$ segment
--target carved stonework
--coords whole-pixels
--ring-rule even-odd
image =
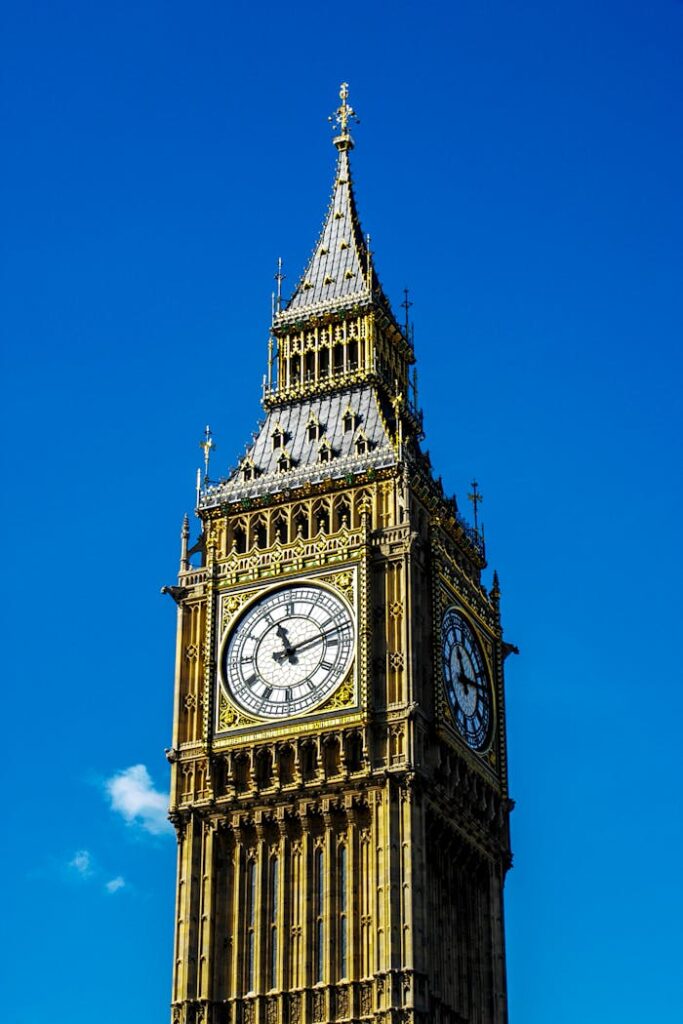
[[[325,1018],[325,992],[316,989],[313,994],[313,1022],[322,1022]]]
[[[222,631],[224,632],[234,615],[251,596],[251,592],[242,592],[235,594],[231,594],[223,599],[222,614]]]
[[[336,990],[336,1015],[338,1020],[343,1020],[349,1016],[349,995],[347,987],[338,987]]]
[[[351,603],[353,603],[354,595],[354,578],[351,572],[346,571],[324,577],[325,582],[331,585],[341,593]]]
[[[372,1011],[372,987],[370,982],[363,982],[360,987],[360,1012],[362,1016],[368,1016]]]
[[[266,1024],[278,1024],[279,1020],[279,1012],[278,1001],[276,997],[272,997],[267,1000],[266,1007]]]
[[[220,731],[225,731],[236,728],[243,728],[257,724],[256,720],[245,715],[240,712],[230,703],[225,695],[221,691],[219,701],[219,708],[218,725]]]
[[[319,709],[320,712],[345,708],[352,706],[355,702],[355,694],[353,682],[353,676],[349,675],[345,681],[335,692]]]
[[[288,1004],[288,1024],[300,1024],[301,1020],[301,995],[298,993],[293,993],[289,995]]]

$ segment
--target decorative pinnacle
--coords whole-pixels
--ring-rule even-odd
[[[472,502],[473,506],[474,529],[478,534],[478,505],[484,500],[482,495],[478,492],[478,482],[474,479],[471,484],[472,492],[468,494],[468,499]]]
[[[333,141],[338,150],[341,151],[352,149],[354,144],[349,131],[349,121],[360,123],[355,111],[347,102],[349,93],[348,88],[348,82],[341,83],[339,95],[341,100],[341,104],[333,114],[328,117],[328,121],[333,124],[339,129],[340,133]]]
[[[409,299],[409,289],[404,287],[404,300],[401,305],[405,312],[405,334],[406,340],[410,340],[410,333],[409,310],[413,304]]]
[[[209,479],[209,468],[211,452],[216,446],[212,436],[210,426],[206,425],[204,433],[204,440],[200,442],[200,448],[203,448],[205,469],[204,476],[204,483],[206,484]]]
[[[277,302],[276,307],[278,314],[281,310],[282,306],[282,283],[286,276],[282,271],[283,262],[281,257],[278,257],[277,271],[274,278],[277,283]]]

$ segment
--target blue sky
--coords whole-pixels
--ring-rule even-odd
[[[683,896],[680,880],[680,579],[683,146],[681,132],[683,4],[675,1],[475,2],[347,5],[142,2],[115,5],[27,1],[2,8],[2,288],[5,796],[3,827],[5,1021],[32,1024],[46,1018],[78,1024],[167,1020],[176,843],[164,824],[176,614],[158,589],[175,578],[182,514],[190,510],[203,424],[215,429],[217,470],[233,465],[256,423],[276,259],[285,259],[285,290],[292,287],[318,234],[335,162],[327,120],[344,79],[360,116],[353,170],[365,230],[371,232],[380,278],[396,305],[410,286],[427,441],[434,465],[463,508],[470,479],[481,482],[490,563],[500,571],[507,636],[523,653],[508,663],[508,710],[515,863],[506,888],[509,984],[512,1024],[635,1024],[671,1016],[683,999],[679,954]]]

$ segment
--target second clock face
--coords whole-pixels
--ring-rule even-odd
[[[319,704],[341,683],[349,668],[354,650],[354,621],[345,601],[322,587],[302,584],[284,587],[266,594],[248,609],[233,629],[223,649],[221,668],[224,682],[232,698],[244,711],[265,718],[281,719],[301,714]]]
[[[442,648],[442,671],[447,694],[457,728],[470,748],[477,750],[485,749],[489,741],[492,716],[492,705],[490,688],[481,650],[473,630],[456,608],[449,608],[443,617],[441,632]]]

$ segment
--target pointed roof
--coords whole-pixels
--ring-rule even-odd
[[[371,252],[361,227],[353,187],[349,155],[354,143],[348,129],[349,119],[355,119],[355,112],[346,102],[349,88],[343,83],[340,92],[342,103],[331,119],[340,127],[340,134],[333,140],[338,152],[333,188],[323,227],[305,270],[284,310],[275,316],[275,321],[295,319],[305,313],[322,311],[356,302],[379,300],[390,314],[390,305],[381,288],[374,270]]]
[[[348,151],[343,149],[339,154],[332,193],[324,225],[308,264],[285,311],[301,310],[348,300],[352,297],[368,298],[370,294],[368,283],[368,251],[359,221],[351,179]]]

